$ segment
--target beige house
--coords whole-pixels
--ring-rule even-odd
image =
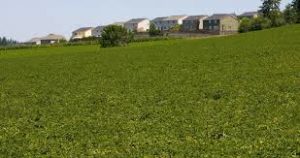
[[[144,18],[140,18],[136,19],[132,19],[124,23],[124,27],[128,30],[136,32],[147,32],[149,30],[150,26],[150,21],[148,19]]]
[[[183,15],[171,15],[173,16],[165,17],[160,17],[156,18],[153,20],[151,21],[155,24],[156,28],[162,31],[167,31],[176,26],[177,25],[179,25],[183,24],[183,20],[187,18],[189,16]]]
[[[230,33],[237,32],[239,27],[239,22],[237,16],[234,14],[214,14],[203,21],[203,28],[205,31],[219,33],[221,34],[226,33]]]
[[[93,27],[82,27],[84,28],[80,28],[72,32],[72,36],[71,38],[72,40],[79,39],[87,38],[92,36],[92,33]]]
[[[39,37],[33,38],[30,40],[24,43],[28,44],[39,45],[52,44],[59,43],[63,41],[66,41],[66,38],[64,36],[55,34],[50,34],[48,35],[43,37]]]
[[[190,16],[183,20],[182,29],[182,31],[195,31],[202,30],[203,28],[203,20],[204,20],[209,16],[205,15],[197,15],[193,16]]]
[[[246,12],[240,15],[239,14],[239,18],[248,18],[252,19],[253,18],[257,18],[259,15],[260,14],[256,11],[252,12]]]

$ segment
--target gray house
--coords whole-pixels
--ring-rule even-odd
[[[173,16],[163,17],[158,17],[152,20],[152,23],[154,23],[157,29],[161,30],[162,31],[167,31],[178,25],[180,25],[184,22],[182,21],[188,17],[185,15],[171,15]]]
[[[202,30],[203,28],[203,20],[204,20],[209,16],[205,15],[197,15],[193,16],[190,16],[183,20],[182,29],[184,31],[193,31]]]
[[[95,37],[101,37],[103,29],[107,26],[98,26],[92,29],[92,36]]]
[[[203,21],[203,29],[208,32],[221,34],[232,33],[237,32],[239,27],[239,22],[237,16],[234,14],[214,14]]]

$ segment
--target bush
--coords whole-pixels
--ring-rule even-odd
[[[156,29],[156,28],[155,24],[151,23],[150,25],[149,34],[151,36],[161,36],[162,34],[160,30]]]
[[[253,19],[251,22],[251,26],[250,30],[253,31],[266,29],[271,27],[271,21],[269,19],[261,17],[260,17]]]
[[[243,18],[240,23],[239,30],[240,33],[244,33],[250,31],[251,27],[251,20],[248,18]]]
[[[133,33],[124,28],[125,27],[115,25],[111,25],[106,27],[105,27],[102,33],[102,37],[100,39],[100,43],[101,47],[107,48],[106,47],[124,46],[131,42],[133,39]]]

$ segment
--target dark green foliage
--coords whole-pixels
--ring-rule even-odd
[[[193,158],[229,158],[233,157],[248,158],[264,157],[269,158],[299,158],[300,104],[300,63],[300,24],[284,27],[232,36],[204,39],[171,40],[130,44],[128,47],[119,47],[111,49],[99,49],[98,45],[86,46],[54,47],[35,49],[0,51],[0,158],[42,157],[79,157],[148,158],[170,158]]]
[[[261,30],[266,29],[271,27],[271,21],[269,19],[261,17],[257,17],[259,18],[256,18],[252,20],[251,21],[251,31]]]
[[[239,31],[240,33],[244,33],[250,31],[251,29],[251,20],[248,18],[243,18],[240,22]]]
[[[150,24],[149,35],[152,36],[162,36],[162,32],[156,28],[155,24],[153,23]]]
[[[296,10],[297,14],[297,22],[300,23],[300,0],[293,0],[292,5],[295,10]]]
[[[263,2],[262,6],[260,8],[260,12],[263,16],[263,17],[267,18],[271,20],[271,26],[274,27],[282,26],[284,24],[284,20],[282,14],[280,10],[280,6],[281,0],[262,0]]]
[[[7,37],[3,37],[1,38],[0,36],[0,46],[4,46],[13,45],[19,43],[17,41],[10,39],[5,38]]]
[[[183,26],[178,24],[174,26],[175,27],[170,28],[169,32],[177,32],[181,31],[182,27]]]
[[[298,17],[296,9],[290,4],[289,3],[286,7],[286,8],[283,13],[285,21],[287,24],[292,24],[296,23],[298,18],[297,19],[297,15]]]
[[[101,47],[107,48],[106,47],[124,46],[131,42],[133,39],[133,33],[128,31],[128,30],[121,26],[114,25],[110,25],[110,26],[105,27],[102,33],[102,35],[100,39],[100,43]]]

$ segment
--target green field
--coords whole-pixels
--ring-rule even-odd
[[[231,36],[205,39],[182,39],[139,43],[135,43],[125,47],[101,49],[97,46],[80,46],[0,51],[0,157],[169,157],[300,157],[300,24],[273,29]]]

